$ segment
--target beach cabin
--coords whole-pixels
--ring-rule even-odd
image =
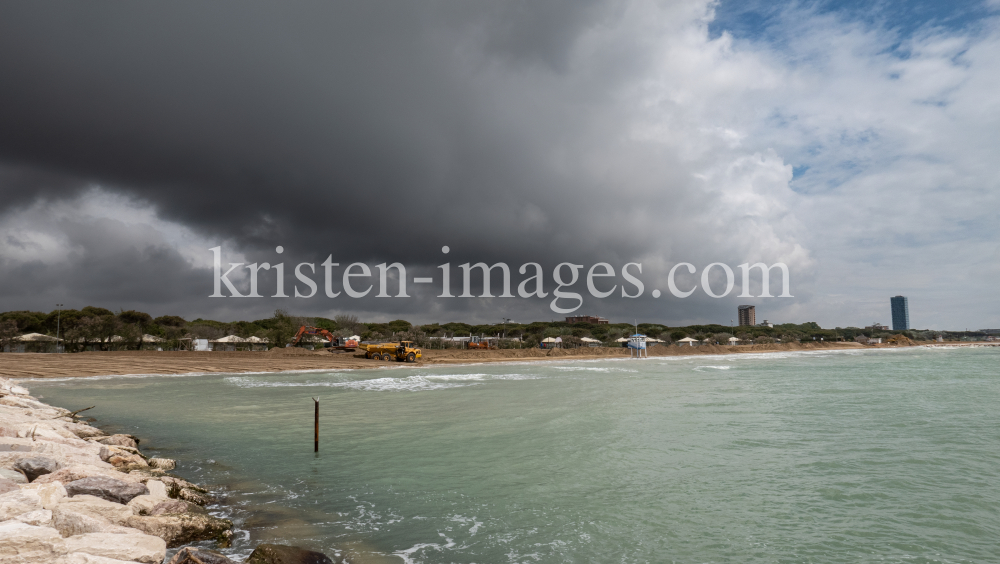
[[[728,340],[728,344],[731,346],[736,346],[739,342],[741,340],[735,337],[730,337]]]
[[[584,346],[591,347],[599,347],[603,344],[600,340],[589,337],[581,337],[580,339],[583,343]]]
[[[680,346],[681,346],[686,343],[689,346],[693,346],[694,343],[699,341],[690,337],[686,337],[677,341]]]

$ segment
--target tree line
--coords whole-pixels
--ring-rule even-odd
[[[979,332],[964,333],[941,331],[896,331],[864,329],[855,327],[824,329],[814,322],[747,327],[735,327],[713,324],[673,327],[663,324],[643,323],[636,326],[627,323],[611,324],[569,323],[558,321],[539,321],[528,323],[471,324],[456,322],[416,325],[401,319],[388,322],[363,322],[356,316],[344,314],[332,318],[296,316],[281,310],[264,319],[226,322],[198,318],[190,321],[178,316],[167,315],[154,318],[146,313],[133,310],[112,311],[104,308],[89,306],[80,309],[54,310],[50,312],[12,311],[0,313],[0,346],[10,343],[18,334],[35,333],[55,336],[58,329],[67,351],[98,350],[136,350],[143,347],[143,335],[151,335],[163,340],[156,345],[165,349],[186,348],[191,339],[217,339],[230,335],[265,338],[270,346],[283,346],[291,340],[301,325],[323,328],[338,336],[359,336],[366,341],[411,339],[421,346],[433,346],[445,342],[435,338],[477,335],[515,338],[518,346],[535,346],[546,337],[560,337],[566,346],[579,345],[585,336],[610,344],[637,331],[650,337],[672,342],[688,337],[704,342],[727,344],[730,337],[736,337],[743,343],[813,341],[853,341],[859,336],[884,338],[899,332],[914,340],[931,340],[940,335],[949,340],[983,337]]]

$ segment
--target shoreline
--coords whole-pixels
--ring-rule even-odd
[[[221,553],[204,547],[206,541],[216,548],[229,548],[233,538],[233,522],[212,514],[205,506],[216,506],[218,501],[208,490],[168,472],[176,467],[176,460],[146,456],[138,448],[139,439],[129,434],[110,434],[79,419],[78,413],[44,403],[12,380],[0,377],[0,563],[12,564],[162,564],[172,554],[169,564],[237,564]],[[285,558],[304,557],[319,564],[334,564],[326,555],[294,547],[260,543],[246,560],[247,564],[264,564]]]
[[[423,349],[424,358],[415,363],[382,362],[366,359],[357,354],[299,349],[275,349],[265,352],[124,351],[59,354],[27,353],[5,353],[0,356],[4,361],[0,369],[0,378],[26,379],[70,378],[104,376],[233,374],[353,370],[387,368],[418,368],[439,365],[471,365],[489,363],[611,359],[630,358],[627,348],[596,347],[571,349],[510,349],[483,351],[452,349]],[[863,345],[852,342],[807,342],[732,346],[704,345],[695,347],[667,345],[648,348],[649,358],[801,351],[839,350],[875,350],[891,348],[905,348],[912,345]],[[1000,346],[1000,343],[958,342],[927,342],[914,345],[933,347],[979,347]]]
[[[215,541],[221,547],[228,546],[233,522],[210,515],[204,507],[215,501],[207,490],[168,472],[177,466],[173,459],[148,457],[139,450],[137,437],[124,434],[109,434],[79,419],[77,413],[41,402],[24,387],[0,377],[0,558],[5,562],[55,562],[61,564],[88,564],[95,562],[138,562],[153,564],[163,562],[168,550],[201,541]]]

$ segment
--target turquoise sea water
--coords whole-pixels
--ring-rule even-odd
[[[910,349],[758,354],[708,357],[382,369],[352,372],[126,377],[28,381],[27,386],[50,403],[72,409],[96,405],[90,412],[105,429],[138,435],[146,452],[179,459],[178,475],[216,487],[225,494],[225,511],[241,529],[231,553],[244,556],[257,542],[279,540],[349,557],[353,562],[824,562],[1000,562],[1000,349]],[[321,401],[321,453],[313,455],[313,396]]]

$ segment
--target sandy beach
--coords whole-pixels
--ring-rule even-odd
[[[310,351],[306,349],[275,349],[265,352],[239,352],[137,351],[91,352],[68,354],[3,354],[0,366],[0,376],[11,378],[55,378],[142,374],[251,373],[259,373],[306,370],[340,370],[413,367],[441,364],[458,364],[610,358],[627,358],[630,350],[623,348],[595,347],[585,348],[544,350],[535,348],[482,351],[450,349],[443,350],[423,349],[423,359],[411,364],[370,360],[358,353],[334,353],[324,350]],[[649,349],[649,357],[665,357],[798,351],[890,348],[894,345],[867,346],[852,342],[809,342],[732,346],[706,345],[693,347],[683,346],[660,346]],[[918,343],[923,346],[996,346],[1000,344],[946,342],[942,343]]]
[[[563,360],[629,357],[629,349],[596,347],[587,348],[542,350],[536,348],[483,351],[423,349],[423,359],[413,364],[369,360],[357,353],[332,353],[324,350],[312,351],[304,349],[276,349],[266,352],[221,352],[153,351],[91,352],[71,354],[5,354],[0,369],[0,376],[12,378],[56,378],[138,374],[237,373],[252,373],[303,370],[341,370],[377,368],[381,366],[414,367],[438,364],[468,364],[497,362]],[[706,345],[694,347],[682,346],[662,346],[649,349],[649,357],[727,354],[873,348],[851,342],[810,342],[733,346]]]

